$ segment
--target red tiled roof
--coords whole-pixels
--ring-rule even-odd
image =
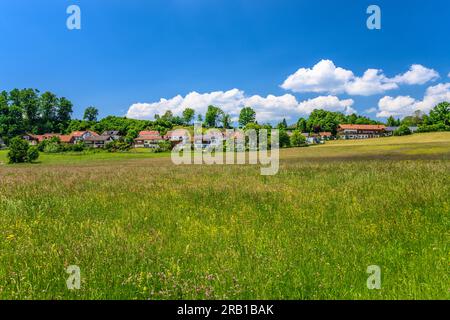
[[[386,127],[383,125],[368,125],[350,124],[343,124],[339,125],[340,130],[341,129],[348,130],[385,130]]]
[[[29,135],[31,136],[39,142],[41,142],[45,140],[50,139],[53,137],[60,137],[60,134],[46,133],[47,134],[39,135]]]
[[[141,135],[135,139],[136,141],[143,140],[148,140],[157,141],[164,140],[161,136],[157,135]]]
[[[61,142],[64,143],[70,143],[72,139],[72,135],[62,135],[60,136],[59,137]]]
[[[94,136],[100,136],[97,133],[89,130],[85,131],[75,131],[71,133],[71,136],[76,137],[80,137],[84,134],[88,132],[89,132]]]
[[[139,134],[139,136],[155,135],[161,136],[159,135],[161,134],[157,131],[141,131]]]
[[[320,132],[319,135],[323,137],[331,137],[332,135],[332,133],[330,132]]]
[[[175,129],[177,130],[169,131],[166,135],[166,137],[169,138],[175,136],[175,137],[182,136],[187,136],[189,135],[189,131],[186,129]]]

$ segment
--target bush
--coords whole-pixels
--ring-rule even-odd
[[[39,157],[39,151],[37,147],[33,146],[30,146],[27,152],[27,162],[32,162],[38,159]]]
[[[445,124],[441,123],[440,124],[428,125],[424,125],[420,126],[417,132],[425,133],[426,132],[433,132],[446,131],[450,131],[450,126],[446,126]]]
[[[110,152],[125,152],[130,150],[131,146],[129,143],[122,141],[115,141],[108,143],[105,145],[105,149]]]
[[[45,147],[43,148],[43,152],[46,153],[59,153],[61,150],[61,148],[59,144],[54,142],[47,142],[49,143],[45,143]]]
[[[287,130],[281,129],[279,131],[279,145],[281,148],[290,147],[290,138],[286,131]]]
[[[290,142],[291,146],[296,147],[298,147],[306,145],[306,137],[302,135],[300,131],[298,130],[294,130],[290,138]]]
[[[84,151],[86,148],[86,146],[84,142],[82,141],[75,144],[65,145],[65,149],[67,149],[67,151],[80,152]]]
[[[26,141],[20,137],[16,137],[11,140],[9,146],[9,150],[7,155],[9,163],[19,163],[30,162],[34,161],[38,159],[39,155],[38,149],[35,147],[30,147],[27,141]]]
[[[394,131],[393,135],[396,136],[400,136],[411,135],[412,133],[408,126],[404,125],[401,125],[399,128]]]
[[[172,149],[172,145],[170,141],[162,141],[158,143],[158,149],[157,147],[156,152],[163,152],[170,151]]]

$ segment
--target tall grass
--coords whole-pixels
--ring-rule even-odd
[[[419,140],[430,139],[432,135],[417,135],[415,142],[398,138],[380,146],[374,140],[348,148],[339,144],[283,151],[279,175],[262,177],[258,167],[246,165],[216,166],[174,166],[167,157],[108,158],[75,162],[44,159],[41,164],[18,166],[0,165],[0,299],[338,299],[449,299],[450,135],[438,136],[427,144],[432,152]],[[66,286],[66,268],[69,264],[81,267],[81,290],[69,291]],[[367,290],[368,265],[380,265],[382,272],[382,290]]]

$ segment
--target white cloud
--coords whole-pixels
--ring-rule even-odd
[[[442,102],[450,102],[450,83],[442,83],[435,86],[429,87],[426,92],[425,96],[423,100],[417,103],[417,109],[426,112],[430,111],[433,107]]]
[[[364,111],[366,114],[370,114],[375,113],[379,110],[378,109],[374,107],[367,109]]]
[[[208,106],[213,105],[221,106],[223,110],[231,115],[237,114],[236,113],[242,105],[243,99],[245,101],[244,92],[237,89],[233,89],[228,91],[219,91],[201,94],[196,92],[191,92],[184,97],[178,95],[170,99],[160,99],[160,101],[151,103],[138,103],[131,105],[127,113],[127,117],[139,119],[153,119],[156,114],[162,115],[168,110],[172,111],[174,115],[180,116],[185,108],[192,108],[198,113],[205,114]]]
[[[312,68],[301,68],[287,78],[281,86],[284,90],[290,90],[294,92],[313,92],[317,93],[326,92],[333,94],[341,93],[345,91],[346,84],[354,78],[353,72],[335,66],[335,64],[330,60],[322,60]]]
[[[298,109],[300,113],[305,114],[309,114],[315,109],[322,109],[336,112],[338,111],[343,113],[348,114],[356,113],[356,110],[351,107],[354,103],[353,99],[340,100],[335,96],[321,96],[316,98],[307,100],[300,103]]]
[[[398,85],[388,78],[383,74],[382,70],[374,69],[369,69],[364,73],[363,77],[356,77],[350,82],[346,84],[346,92],[351,95],[357,95],[368,96],[376,94],[384,93],[386,91],[398,88]]]
[[[450,83],[445,83],[432,86],[427,89],[423,100],[417,100],[409,96],[399,96],[395,98],[388,96],[381,98],[378,105],[379,107],[377,117],[387,117],[392,116],[401,118],[413,114],[414,111],[419,110],[427,113],[436,105],[441,102],[450,101]]]
[[[417,85],[421,85],[439,78],[439,73],[432,69],[430,69],[418,64],[415,64],[410,67],[409,71],[405,72],[404,74],[394,77],[394,81],[399,84]]]
[[[370,69],[366,70],[362,77],[355,76],[353,72],[336,66],[331,60],[322,60],[311,68],[301,68],[287,78],[281,86],[284,89],[299,93],[303,92],[326,93],[333,94],[346,93],[350,95],[357,95],[366,96],[383,93],[390,90],[397,89],[400,84],[409,84],[407,85],[422,84],[436,79],[440,76],[436,71],[417,64],[411,66],[409,70],[403,74],[390,78],[385,75],[381,69]]]
[[[399,96],[394,98],[389,96],[386,96],[380,99],[378,104],[379,108],[379,112],[377,113],[377,117],[387,117],[391,116],[398,117],[403,117],[411,114],[415,111],[414,106],[417,101],[409,96]]]
[[[128,118],[142,119],[154,119],[155,114],[163,115],[168,109],[172,111],[174,115],[181,115],[184,109],[188,107],[193,109],[198,113],[205,115],[208,105],[214,105],[219,107],[231,116],[234,121],[238,118],[241,109],[246,106],[250,106],[256,111],[257,119],[260,123],[279,121],[284,118],[294,120],[300,115],[310,114],[315,109],[320,109],[350,113],[357,112],[351,107],[354,103],[353,99],[341,100],[334,96],[325,96],[312,99],[299,103],[294,95],[288,94],[280,96],[270,95],[263,97],[258,95],[246,96],[243,91],[237,89],[233,89],[228,91],[219,91],[201,94],[193,91],[184,97],[178,95],[170,99],[161,99],[157,102],[149,103],[136,103],[130,106],[127,115]]]

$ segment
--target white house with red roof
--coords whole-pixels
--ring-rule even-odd
[[[337,132],[338,136],[342,139],[360,139],[377,138],[381,137],[385,135],[386,126],[382,125],[346,124],[342,124],[338,126]]]
[[[165,141],[164,137],[162,137],[158,131],[141,131],[138,136],[138,137],[134,139],[134,146],[137,148],[156,148],[160,142]]]

